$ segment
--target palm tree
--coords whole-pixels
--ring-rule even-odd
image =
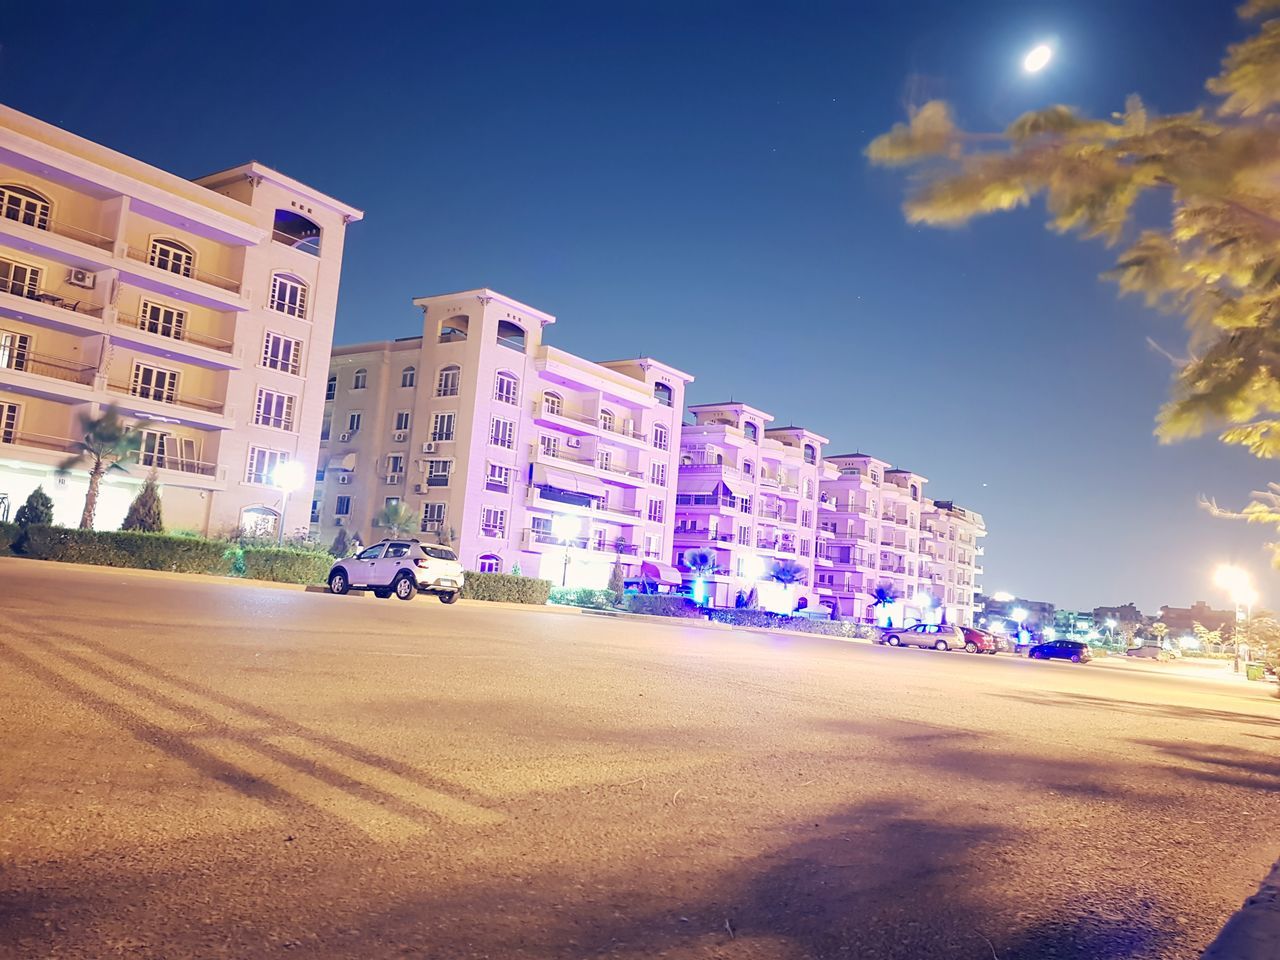
[[[770,578],[785,585],[803,583],[807,573],[807,569],[804,565],[792,560],[784,559],[778,561],[774,564],[770,573]]]
[[[890,583],[881,583],[872,590],[873,602],[869,605],[873,609],[879,606],[890,606],[902,596],[897,589]]]
[[[101,479],[110,470],[128,471],[123,464],[131,460],[137,461],[146,423],[130,424],[121,419],[118,406],[111,404],[97,418],[85,412],[79,415],[84,438],[76,443],[77,452],[58,467],[58,473],[64,475],[76,468],[85,465],[89,467],[88,487],[79,528],[90,531],[93,527]]]
[[[717,560],[714,552],[703,549],[686,550],[683,557],[685,566],[699,579],[714,574],[717,567]]]
[[[401,500],[386,506],[376,517],[375,524],[388,530],[393,537],[403,537],[413,530],[416,520],[416,515],[412,509]]]

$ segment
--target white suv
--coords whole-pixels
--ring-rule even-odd
[[[337,561],[329,572],[328,581],[330,591],[335,594],[345,594],[353,587],[370,588],[378,598],[385,598],[394,595],[403,600],[410,600],[419,592],[436,594],[443,603],[450,604],[458,599],[464,583],[464,571],[453,550],[445,546],[425,545],[416,540],[388,539],[369,547],[357,555]]]

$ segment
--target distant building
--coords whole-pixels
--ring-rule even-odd
[[[1192,606],[1185,608],[1162,606],[1156,620],[1167,625],[1171,636],[1178,637],[1191,634],[1197,622],[1209,630],[1221,630],[1224,636],[1230,636],[1236,619],[1235,611],[1213,610],[1205,601],[1197,601]]]
[[[1139,626],[1145,624],[1147,619],[1131,601],[1125,605],[1100,607],[1094,608],[1093,615],[1095,623],[1100,625],[1104,624],[1109,620],[1113,620],[1120,624],[1131,624]]]
[[[1016,623],[1015,611],[1025,611],[1026,616],[1022,618],[1022,625],[1033,634],[1041,636],[1046,628],[1056,628],[1056,606],[1049,602],[1037,601],[1016,597],[1005,599],[979,595],[975,600],[979,612],[980,622],[984,619],[989,627],[996,619],[1009,625]]]

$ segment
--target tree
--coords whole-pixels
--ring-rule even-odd
[[[1223,644],[1223,634],[1221,629],[1210,630],[1198,622],[1193,622],[1193,633],[1200,643],[1203,650],[1216,653],[1220,652]]]
[[[1159,646],[1163,647],[1165,641],[1169,632],[1169,628],[1167,624],[1161,621],[1158,621],[1151,625],[1150,631]]]
[[[129,424],[121,419],[118,407],[113,404],[96,417],[86,413],[79,415],[83,438],[75,443],[77,452],[59,466],[58,472],[64,475],[76,468],[85,465],[89,466],[88,487],[79,528],[83,530],[92,530],[102,476],[112,470],[126,471],[125,463],[138,457],[146,424]]]
[[[403,537],[413,530],[417,520],[415,512],[406,504],[402,501],[396,501],[385,506],[378,514],[374,521],[375,525],[387,529],[392,537]]]
[[[42,485],[38,485],[29,495],[23,505],[17,509],[14,520],[16,524],[24,528],[32,524],[47,525],[53,523],[53,504],[51,499],[43,490]]]
[[[620,559],[615,558],[610,574],[607,589],[613,596],[615,605],[620,606],[623,602],[625,591],[625,584]]]
[[[347,531],[345,527],[340,527],[329,552],[336,558],[345,558],[348,554],[349,547]]]
[[[715,573],[717,566],[717,558],[713,551],[695,548],[685,551],[683,558],[685,565],[695,577],[701,579]]]
[[[156,474],[153,469],[146,479],[142,488],[132,503],[121,528],[122,530],[159,533],[163,531],[161,502],[156,481]]]
[[[982,215],[1018,208],[1043,194],[1052,230],[1116,244],[1133,228],[1137,201],[1153,192],[1167,196],[1171,213],[1168,227],[1142,230],[1118,259],[1110,275],[1124,293],[1142,294],[1149,306],[1184,316],[1190,333],[1183,356],[1165,350],[1177,369],[1171,395],[1159,413],[1156,434],[1167,443],[1216,431],[1223,443],[1243,446],[1260,458],[1280,457],[1280,299],[1274,295],[1280,276],[1280,108],[1280,18],[1271,18],[1253,36],[1228,48],[1220,73],[1205,85],[1218,100],[1216,110],[1161,116],[1150,113],[1137,96],[1130,96],[1123,111],[1106,120],[1090,119],[1060,104],[1022,115],[1000,133],[971,133],[958,128],[946,103],[932,100],[911,111],[909,121],[872,140],[866,151],[873,164],[925,166],[921,185],[904,204],[909,222],[955,227]],[[1214,511],[1280,527],[1280,487],[1272,487],[1272,499],[1256,499],[1242,512]],[[1244,19],[1280,14],[1280,0],[1249,0],[1238,10]],[[1274,563],[1280,566],[1280,545],[1272,545]]]
[[[774,562],[770,572],[770,578],[784,585],[790,585],[804,582],[807,575],[807,569],[804,565],[790,559],[784,559]]]
[[[901,595],[897,588],[890,583],[886,582],[878,585],[872,591],[873,602],[870,606],[873,608],[880,606],[888,606],[900,599]]]

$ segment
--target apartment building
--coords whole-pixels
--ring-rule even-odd
[[[627,576],[647,575],[669,584],[680,580],[669,564],[680,420],[688,374],[649,358],[594,363],[543,343],[544,331],[556,318],[487,288],[413,300],[423,313],[423,334],[402,340],[335,348],[330,366],[321,451],[311,517],[314,534],[329,541],[343,528],[367,540],[383,535],[376,521],[387,506],[402,503],[413,509],[418,534],[455,547],[469,570],[524,573],[570,586],[604,587],[616,562]]]
[[[772,415],[741,402],[690,405],[693,423],[683,425],[680,435],[680,460],[675,519],[673,559],[689,579],[695,576],[688,558],[695,551],[706,551],[714,557],[714,571],[702,576],[710,601],[717,606],[731,606],[755,589],[758,603],[768,609],[789,613],[799,606],[834,603],[830,590],[815,581],[815,574],[830,565],[818,541],[819,486],[824,470],[822,450],[828,439],[801,426],[770,427]],[[799,578],[789,585],[771,577],[781,564],[794,565]]]
[[[951,501],[929,500],[922,515],[921,530],[921,562],[923,566],[921,588],[932,597],[931,606],[944,613],[947,622],[965,626],[974,626],[978,613],[978,593],[977,578],[984,572],[979,559],[985,551],[978,539],[987,535],[982,515],[961,507]]]
[[[167,527],[209,533],[242,527],[274,532],[281,521],[282,494],[271,482],[276,465],[290,459],[312,464],[319,437],[346,225],[362,218],[361,212],[256,162],[189,181],[0,105],[0,518],[40,483],[53,499],[56,522],[73,526],[79,519],[87,483],[81,473],[59,478],[54,469],[74,450],[80,419],[116,403],[131,421],[146,421],[140,463],[104,479],[96,519],[99,528],[118,528],[140,482],[152,468],[158,473]],[[285,529],[306,529],[306,497],[296,497],[283,518]]]

